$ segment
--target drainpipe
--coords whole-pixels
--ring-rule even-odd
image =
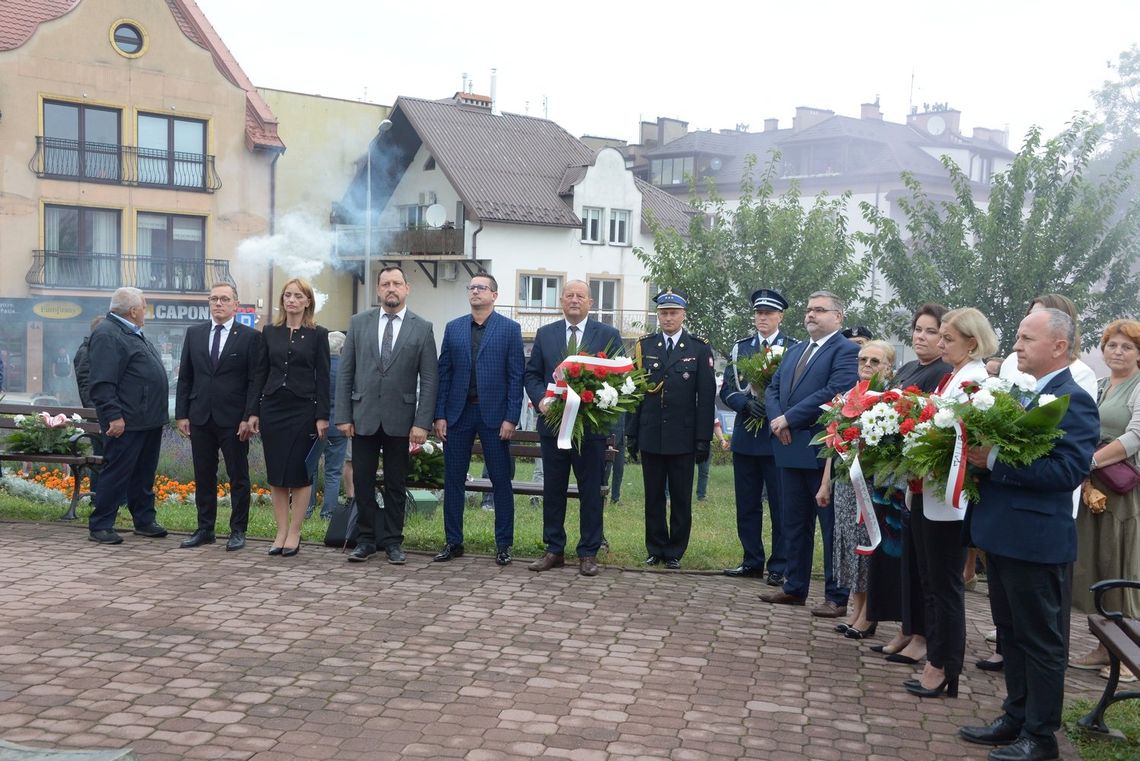
[[[484,226],[481,220],[478,227],[473,233],[471,257],[472,260],[477,260],[477,236],[482,231]]]
[[[277,163],[283,151],[275,151],[270,167],[269,200],[269,226],[268,231],[269,235],[275,234],[276,211],[276,169]],[[268,297],[266,303],[266,319],[263,326],[272,323],[272,317],[274,282],[274,264],[271,260],[268,265]]]

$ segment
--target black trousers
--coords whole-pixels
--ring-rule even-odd
[[[924,596],[924,609],[927,643],[927,657],[931,665],[944,670],[949,678],[961,674],[965,647],[965,615],[963,570],[966,554],[961,538],[962,525],[960,521],[930,521],[923,516],[919,518],[916,550]]]
[[[119,506],[125,503],[132,516],[134,528],[142,528],[156,522],[155,496],[153,486],[161,447],[162,427],[145,430],[127,430],[118,438],[104,437],[104,463],[92,501],[93,510],[89,518],[89,531],[113,530]]]
[[[647,554],[666,560],[680,560],[686,551],[690,536],[692,519],[692,496],[695,461],[695,453],[666,455],[642,452],[642,464],[645,495],[645,532]],[[665,495],[666,483],[669,487],[671,510],[667,518],[666,499]]]
[[[901,595],[901,631],[906,636],[926,636],[925,603],[920,569],[918,564],[917,535],[922,509],[922,493],[911,494],[911,509],[902,513]]]
[[[410,467],[409,436],[389,436],[382,429],[375,434],[367,436],[357,434],[352,439],[353,461],[353,480],[357,503],[359,534],[356,545],[384,548],[402,544],[405,518],[406,482]],[[382,510],[376,497],[376,477],[382,449],[383,455],[384,485]]]
[[[1062,581],[1061,600],[1058,613],[1058,623],[1065,645],[1065,653],[1067,662],[1071,640],[1070,635],[1072,600],[1073,574],[1073,563],[1064,564]],[[1004,648],[1000,638],[1000,632],[1003,624],[1007,627],[1012,626],[1012,618],[1007,599],[1002,595],[993,594],[992,587],[989,596],[989,601],[992,619],[999,632],[999,638],[996,644],[996,653],[1004,656]]]
[[[191,424],[190,440],[196,487],[195,499],[198,516],[197,529],[214,533],[217,513],[218,452],[222,454],[231,488],[231,514],[229,524],[230,532],[246,532],[248,524],[251,486],[248,463],[249,442],[239,440],[236,426],[219,426],[212,421],[202,426]]]
[[[1002,645],[1007,696],[1002,706],[1009,716],[1023,725],[1024,731],[1037,736],[1051,736],[1060,728],[1066,665],[1066,645],[1060,622],[1065,581],[1065,564],[1039,564],[987,553],[987,568],[990,596],[1003,598],[1009,614],[1008,620],[996,621],[999,641]]]
[[[596,557],[603,539],[603,503],[601,491],[605,457],[606,439],[599,436],[583,437],[580,444],[568,449],[558,449],[556,437],[543,435],[540,439],[543,470],[543,539],[547,552],[557,555],[564,555],[566,540],[565,521],[567,505],[567,490],[571,469],[574,473],[579,491],[580,538],[575,552],[578,557]]]

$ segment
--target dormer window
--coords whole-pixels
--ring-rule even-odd
[[[425,162],[423,166],[423,171],[431,171],[436,169],[436,162],[433,156],[429,156]]]

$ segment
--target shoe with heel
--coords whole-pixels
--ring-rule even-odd
[[[959,680],[958,675],[946,675],[940,684],[933,688],[924,688],[919,680],[909,680],[903,684],[905,688],[910,694],[920,697],[928,698],[941,697],[945,692],[945,696],[951,698],[957,698],[958,694],[958,686]]]
[[[851,639],[860,640],[868,638],[874,635],[877,630],[877,622],[873,622],[865,629],[859,629],[855,627],[848,627],[844,634],[845,637]]]

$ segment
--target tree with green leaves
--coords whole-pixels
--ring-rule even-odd
[[[1140,246],[1138,228],[1140,209],[1134,202],[1121,209],[1117,205],[1130,184],[1130,163],[1120,162],[1109,175],[1093,183],[1086,174],[1103,134],[1101,127],[1078,119],[1058,137],[1043,142],[1039,129],[1032,129],[1008,169],[993,176],[987,205],[975,202],[976,187],[953,161],[944,156],[942,162],[950,174],[954,199],[946,202],[931,201],[913,176],[903,175],[911,197],[898,203],[906,219],[903,228],[869,203],[860,206],[873,231],[858,235],[896,294],[890,305],[898,317],[906,317],[923,302],[940,302],[952,307],[975,306],[989,317],[1006,352],[1012,347],[1018,325],[1034,295],[1055,292],[1069,296],[1081,310],[1081,333],[1097,334],[1110,319],[1136,314],[1140,283],[1134,268]]]
[[[878,325],[876,310],[858,299],[870,265],[858,255],[847,227],[846,209],[850,194],[834,197],[820,193],[806,209],[795,184],[778,197],[773,189],[780,155],[774,152],[756,180],[757,156],[749,156],[741,183],[739,203],[733,210],[711,185],[706,197],[698,194],[694,185],[690,205],[694,213],[686,236],[649,220],[654,236],[654,251],[634,250],[646,269],[646,281],[685,292],[688,297],[687,323],[689,331],[706,338],[719,353],[727,354],[735,341],[754,332],[750,295],[758,287],[776,287],[791,304],[783,328],[794,334],[803,334],[802,312],[811,291],[831,290],[849,304],[847,324]]]

